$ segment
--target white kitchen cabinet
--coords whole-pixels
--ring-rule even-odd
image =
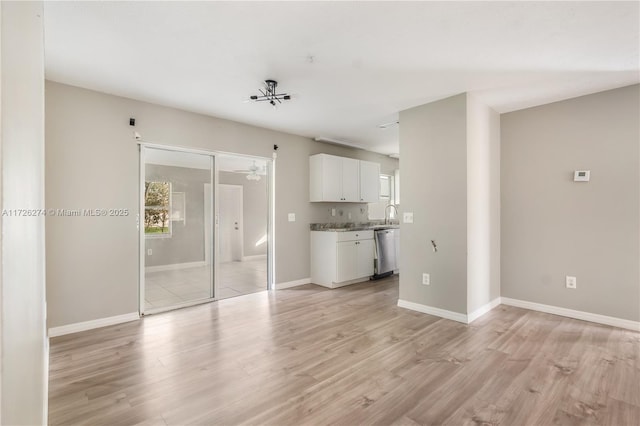
[[[310,155],[310,202],[367,202],[378,197],[379,191],[378,184],[379,180],[380,164],[362,161],[354,159],[324,154]]]
[[[338,242],[336,248],[337,255],[336,258],[336,277],[335,282],[343,282],[355,279],[358,277],[357,270],[357,266],[359,258],[358,256],[357,245],[358,241],[347,241],[343,242]]]
[[[346,201],[357,202],[359,199],[359,161],[354,159],[338,157],[336,158],[341,158],[342,162],[342,194],[343,198],[342,201]]]
[[[336,232],[326,231],[311,231],[311,283],[333,288],[368,280],[374,273],[374,247],[373,230]]]
[[[359,181],[360,187],[359,191],[360,197],[360,201],[369,203],[378,202],[380,198],[380,164],[366,161],[360,161],[360,176]]]
[[[371,277],[374,273],[374,259],[375,249],[374,238],[357,241],[356,272],[357,277]]]

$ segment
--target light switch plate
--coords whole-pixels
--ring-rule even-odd
[[[290,222],[294,222],[296,221],[296,217],[295,213],[289,213],[288,216],[288,221]]]
[[[586,182],[590,181],[590,171],[588,170],[578,170],[574,171],[574,181],[579,182]]]
[[[413,223],[413,212],[404,212],[403,215],[403,223]]]

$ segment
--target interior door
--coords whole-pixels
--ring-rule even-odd
[[[220,261],[223,262],[242,261],[243,215],[243,187],[239,185],[218,184],[219,229]]]

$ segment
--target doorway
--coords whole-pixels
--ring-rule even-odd
[[[243,186],[239,185],[225,184],[219,184],[219,225],[220,247],[220,262],[242,261],[243,247],[243,230],[244,226],[243,215]]]
[[[140,242],[139,309],[143,315],[266,290],[273,288],[274,265],[272,232],[273,228],[273,180],[275,160],[239,155],[184,149],[140,142],[140,212],[138,217]]]
[[[218,229],[219,243],[218,285],[217,290],[220,299],[268,290],[268,255],[269,187],[268,164],[267,160],[228,154],[218,156],[218,201],[219,223]]]
[[[213,205],[212,190],[214,179],[214,166],[215,158],[211,155],[166,149],[142,147],[141,188],[142,195],[140,216],[142,241],[141,266],[141,313],[151,313],[214,299],[214,276],[213,263],[206,253],[211,251],[212,242],[215,238],[215,229],[211,225],[213,221]]]

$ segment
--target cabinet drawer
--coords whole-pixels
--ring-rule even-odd
[[[374,235],[374,230],[366,230],[362,231],[357,231],[337,232],[337,242],[344,241],[355,241],[362,240],[373,239]]]

